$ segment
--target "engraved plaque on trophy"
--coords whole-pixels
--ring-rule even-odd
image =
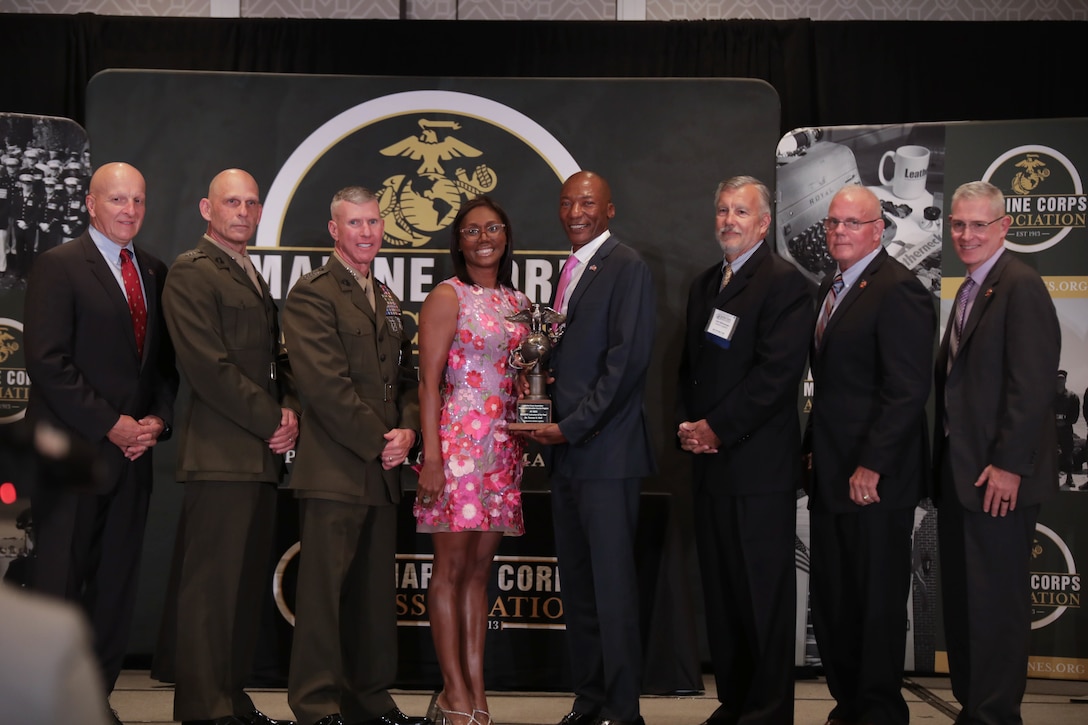
[[[565,316],[550,308],[533,302],[530,307],[506,318],[510,322],[529,323],[530,333],[522,343],[510,353],[510,363],[515,367],[528,370],[526,377],[529,384],[529,393],[517,401],[517,420],[508,427],[512,431],[527,431],[539,429],[552,422],[552,402],[546,394],[547,377],[544,367],[554,346],[563,335]]]

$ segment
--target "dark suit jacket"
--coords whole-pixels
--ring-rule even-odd
[[[272,453],[266,442],[280,425],[282,407],[301,410],[281,343],[277,308],[263,280],[260,294],[254,287],[243,269],[209,239],[203,237],[194,249],[180,255],[170,269],[163,295],[164,316],[176,346],[178,363],[191,386],[190,404],[181,421],[177,473],[178,480],[224,480],[278,482],[283,472],[283,457]],[[276,367],[275,380],[270,372]]]
[[[821,348],[810,352],[815,395],[808,423],[807,448],[814,454],[809,506],[814,510],[835,513],[855,512],[861,509],[849,499],[849,479],[859,464],[880,474],[878,506],[889,508],[914,507],[924,494],[929,472],[929,441],[924,407],[930,391],[936,320],[933,298],[909,270],[881,250],[843,297],[825,329]],[[821,306],[834,277],[827,274],[816,299]]]
[[[43,253],[34,262],[26,294],[25,333],[27,368],[32,380],[28,413],[34,420],[45,421],[73,433],[96,446],[102,471],[96,493],[110,492],[122,476],[127,462],[120,450],[105,437],[122,413],[137,419],[156,414],[170,427],[178,381],[173,351],[162,316],[160,300],[167,269],[161,261],[137,248],[135,254],[145,290],[148,326],[142,360],[138,358],[134,331],[125,295],[87,232],[71,242]],[[145,454],[133,464],[150,485],[152,473],[151,455]]]
[[[1056,428],[1054,422],[1054,389],[1060,354],[1060,330],[1053,302],[1039,275],[1010,252],[1004,251],[980,287],[963,332],[958,352],[950,370],[946,373],[952,324],[950,317],[935,365],[937,411],[935,460],[939,461],[945,439],[941,422],[947,414],[949,452],[956,491],[937,490],[937,496],[954,495],[967,511],[980,512],[985,489],[973,485],[986,466],[992,464],[1021,476],[1017,507],[1035,505],[1053,496],[1058,490]]]
[[[591,258],[569,301],[565,333],[551,355],[550,364],[555,381],[551,386],[555,418],[568,443],[544,448],[554,474],[566,478],[637,478],[655,473],[656,464],[644,411],[644,389],[654,341],[656,314],[653,281],[648,267],[635,250],[621,243],[613,233]]]
[[[401,495],[400,468],[384,471],[379,457],[386,443],[382,435],[394,428],[419,429],[418,378],[411,364],[410,339],[406,336],[399,308],[389,313],[382,292],[394,299],[385,285],[376,286],[375,299],[381,313],[376,316],[360,286],[340,261],[331,258],[328,263],[300,279],[290,291],[284,310],[283,323],[294,375],[306,408],[290,486],[297,494],[321,497],[322,493],[371,505],[398,503]],[[390,313],[396,320],[390,325]]]
[[[794,490],[800,483],[800,425],[797,408],[798,387],[804,370],[809,338],[814,325],[813,303],[805,280],[797,269],[772,252],[766,239],[720,293],[721,263],[716,263],[698,276],[691,285],[687,308],[687,327],[679,374],[678,421],[705,419],[721,441],[718,453],[693,456],[696,486],[711,485],[734,496]],[[730,348],[726,349],[707,339],[704,330],[715,308],[738,317]]]

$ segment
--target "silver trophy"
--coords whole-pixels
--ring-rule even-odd
[[[544,367],[555,344],[559,342],[565,328],[565,316],[553,309],[533,302],[530,307],[505,318],[509,321],[529,324],[530,333],[519,346],[511,351],[509,361],[512,366],[525,370],[530,389],[528,395],[517,401],[517,420],[508,427],[513,431],[527,431],[539,429],[552,422],[552,402],[548,397],[546,391],[547,378]]]

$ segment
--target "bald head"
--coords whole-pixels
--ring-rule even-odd
[[[579,171],[567,179],[562,188],[560,196],[559,216],[565,232],[572,245],[572,249],[576,251],[608,230],[610,221],[616,215],[608,182],[602,176],[590,171]]]
[[[208,196],[201,200],[199,206],[202,217],[208,222],[207,235],[218,242],[241,252],[254,235],[262,210],[257,182],[248,172],[240,169],[227,169],[216,175],[209,186]]]
[[[102,165],[92,176],[86,202],[91,225],[116,244],[124,246],[131,242],[141,228],[146,210],[146,193],[144,176],[134,167],[124,162],[114,162]]]
[[[829,208],[826,228],[828,253],[838,264],[840,270],[844,271],[880,246],[884,225],[880,199],[868,188],[858,185],[849,185],[839,190],[833,198]],[[851,225],[857,226],[857,229],[849,229]]]

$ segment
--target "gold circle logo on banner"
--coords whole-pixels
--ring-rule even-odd
[[[25,416],[30,387],[30,379],[25,368],[25,357],[23,341],[23,326],[21,322],[7,318],[0,318],[0,424],[12,423],[21,419]]]
[[[1033,630],[1043,628],[1055,622],[1070,608],[1079,609],[1081,602],[1081,578],[1071,551],[1062,538],[1053,530],[1042,524],[1036,524],[1036,535],[1031,552],[1032,558],[1030,574],[1030,582],[1033,620],[1031,625]]]
[[[1048,249],[1059,243],[1074,229],[1085,229],[1088,215],[1088,199],[1083,192],[1081,177],[1075,165],[1066,155],[1050,147],[1031,144],[1010,149],[994,160],[982,178],[1000,188],[1006,197],[1006,210],[1012,218],[1012,224],[1006,236],[1006,247],[1017,252],[1033,253]]]
[[[360,163],[394,160],[398,170],[385,174],[380,188],[375,190],[385,225],[385,242],[392,248],[413,248],[428,244],[437,234],[448,228],[464,201],[498,189],[501,177],[500,171],[478,157],[491,150],[484,145],[487,140],[474,137],[457,118],[482,122],[503,132],[530,148],[561,180],[581,169],[567,149],[535,120],[501,103],[473,94],[432,90],[394,93],[356,105],[322,124],[297,147],[280,169],[269,190],[264,207],[264,222],[258,229],[255,247],[273,247],[279,244],[287,211],[305,178],[323,158],[356,132],[379,123],[394,121],[404,125],[398,139],[373,150],[373,157]]]

